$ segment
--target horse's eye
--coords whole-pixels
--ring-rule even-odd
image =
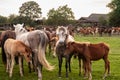
[[[22,30],[24,29],[20,29],[20,33]]]
[[[26,56],[29,57],[29,55]]]

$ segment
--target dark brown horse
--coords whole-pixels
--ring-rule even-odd
[[[67,45],[65,53],[65,55],[70,55],[74,53],[74,51],[76,56],[77,54],[79,58],[82,58],[83,62],[84,72],[85,70],[85,75],[84,76],[86,77],[88,75],[89,80],[92,80],[91,69],[91,61],[95,61],[101,59],[103,59],[105,63],[105,70],[103,78],[105,78],[107,76],[107,72],[109,75],[110,71],[110,63],[108,59],[109,47],[107,44],[103,43],[94,44],[88,43],[90,44],[86,43],[73,42],[69,42]]]
[[[55,52],[56,56],[57,54],[59,67],[59,71],[58,74],[60,78],[61,76],[61,70],[63,59],[61,58],[66,57],[67,57],[66,60],[65,66],[66,70],[66,77],[68,77],[68,72],[67,67],[69,67],[69,71],[71,72],[70,63],[70,59],[71,57],[64,56],[64,52],[66,47],[66,44],[69,42],[74,41],[74,38],[70,35],[67,27],[59,26],[56,31],[56,36],[57,34],[58,39],[56,43],[56,49],[55,47],[56,54]],[[67,62],[69,62],[69,65],[67,65]],[[69,59],[68,60],[68,58],[69,58]]]
[[[3,64],[6,66],[6,56],[4,50],[4,45],[5,41],[9,38],[15,39],[16,37],[15,32],[14,32],[10,30],[6,30],[8,31],[3,31],[1,34],[1,45],[2,57]],[[16,60],[17,64],[18,62],[17,61],[17,57]]]

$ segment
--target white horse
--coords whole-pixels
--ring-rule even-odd
[[[16,37],[16,39],[22,41],[23,42],[32,49],[33,53],[34,53],[33,58],[34,65],[35,69],[38,69],[35,71],[38,71],[38,80],[42,80],[42,77],[41,70],[42,64],[47,70],[51,70],[50,71],[54,69],[54,66],[51,66],[47,60],[46,61],[45,52],[48,41],[48,38],[45,32],[40,30],[36,30],[29,32],[23,27],[23,24],[16,24],[18,25],[14,25],[15,29]]]

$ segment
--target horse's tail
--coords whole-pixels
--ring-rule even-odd
[[[2,60],[4,65],[6,65],[7,64],[5,51],[4,48],[4,46],[5,42],[8,38],[6,34],[2,39],[1,41],[1,45],[2,55]]]
[[[54,67],[53,65],[52,67],[46,59],[45,52],[48,41],[47,35],[43,32],[41,32],[40,35],[40,43],[38,49],[39,47],[38,52],[38,59],[41,64],[48,70],[50,70],[50,71],[54,69]]]

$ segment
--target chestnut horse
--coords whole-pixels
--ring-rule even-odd
[[[22,76],[23,76],[22,61],[22,56],[24,56],[27,62],[32,62],[32,52],[30,48],[20,41],[12,39],[11,40],[10,38],[6,40],[4,45],[5,55],[6,53],[7,63],[6,72],[9,72],[9,77],[12,77],[12,73],[13,69],[15,56],[18,56],[19,60],[20,74]]]
[[[83,65],[85,72],[84,76],[87,77],[87,74],[89,79],[90,80],[92,80],[91,69],[91,61],[95,61],[101,59],[103,59],[105,63],[105,70],[103,78],[105,78],[107,76],[107,72],[109,75],[110,71],[110,63],[108,59],[109,47],[107,44],[103,43],[94,44],[88,43],[73,42],[69,42],[66,47],[65,54],[66,55],[72,55],[70,54],[78,55],[79,58],[82,58],[83,62]],[[77,53],[72,53],[75,52]]]

